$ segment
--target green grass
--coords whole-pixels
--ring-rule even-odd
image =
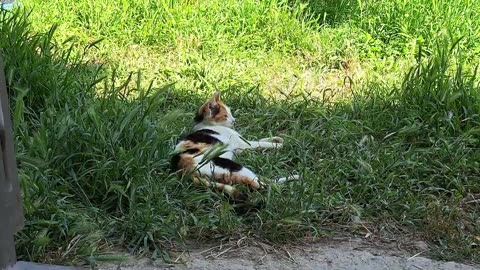
[[[473,15],[480,10],[480,3],[466,0],[444,1],[273,1],[121,1],[116,4],[105,1],[24,1],[31,13],[0,13],[0,53],[5,59],[27,227],[17,235],[19,258],[37,261],[67,261],[81,263],[105,259],[104,255],[119,248],[156,258],[168,258],[168,247],[193,239],[214,239],[247,235],[280,243],[308,237],[325,237],[340,231],[364,235],[366,226],[377,235],[400,238],[412,234],[432,244],[430,255],[438,258],[479,262],[480,210],[478,203],[464,203],[480,192],[480,95],[476,68],[478,64],[480,23]],[[238,159],[266,179],[297,171],[303,179],[282,189],[253,195],[266,201],[266,207],[253,216],[237,216],[223,196],[180,181],[168,173],[170,153],[177,138],[191,127],[194,110],[217,88],[222,89],[226,100],[238,118],[240,132],[250,138],[278,135],[286,138],[286,148],[264,154],[248,152]]]

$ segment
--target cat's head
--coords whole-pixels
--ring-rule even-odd
[[[234,123],[235,123],[235,119],[232,114],[230,108],[223,103],[220,96],[220,91],[216,91],[213,96],[200,107],[194,119],[196,124],[202,123],[209,125],[216,125],[229,127],[233,127]]]

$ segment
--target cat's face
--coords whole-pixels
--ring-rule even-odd
[[[234,123],[235,123],[235,119],[232,114],[230,108],[224,104],[221,100],[219,91],[217,91],[208,101],[201,106],[197,113],[195,117],[195,121],[198,125],[198,123],[204,123],[214,125],[224,126],[229,127],[233,127]]]

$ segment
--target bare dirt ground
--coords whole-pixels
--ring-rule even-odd
[[[249,270],[266,269],[324,269],[335,270],[340,269],[357,270],[368,270],[385,269],[392,270],[403,269],[416,270],[420,269],[445,270],[450,269],[467,270],[480,269],[479,265],[469,265],[452,262],[437,261],[421,256],[428,253],[428,245],[420,241],[412,243],[412,248],[407,251],[397,245],[387,244],[373,244],[362,239],[354,239],[303,245],[286,247],[274,247],[264,243],[255,243],[254,245],[242,244],[242,239],[234,243],[210,247],[195,248],[188,252],[180,253],[173,257],[174,263],[168,264],[146,260],[132,260],[118,264],[105,264],[94,268],[101,270],[141,270],[174,269],[216,269],[225,270],[229,269],[236,270],[245,269]]]

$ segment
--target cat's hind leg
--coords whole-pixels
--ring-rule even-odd
[[[203,176],[198,173],[195,173],[192,177],[193,181],[195,184],[204,185],[204,186],[213,188],[217,190],[225,193],[235,199],[239,199],[243,196],[242,195],[234,186],[218,182],[217,183],[214,179],[210,179],[207,177]]]
[[[242,184],[246,185],[254,189],[260,188],[259,180],[255,173],[249,169],[239,164],[232,160],[225,158],[219,157],[215,157],[209,162],[203,166],[198,169],[198,171],[201,175],[205,175],[209,177],[214,181],[229,185]]]

